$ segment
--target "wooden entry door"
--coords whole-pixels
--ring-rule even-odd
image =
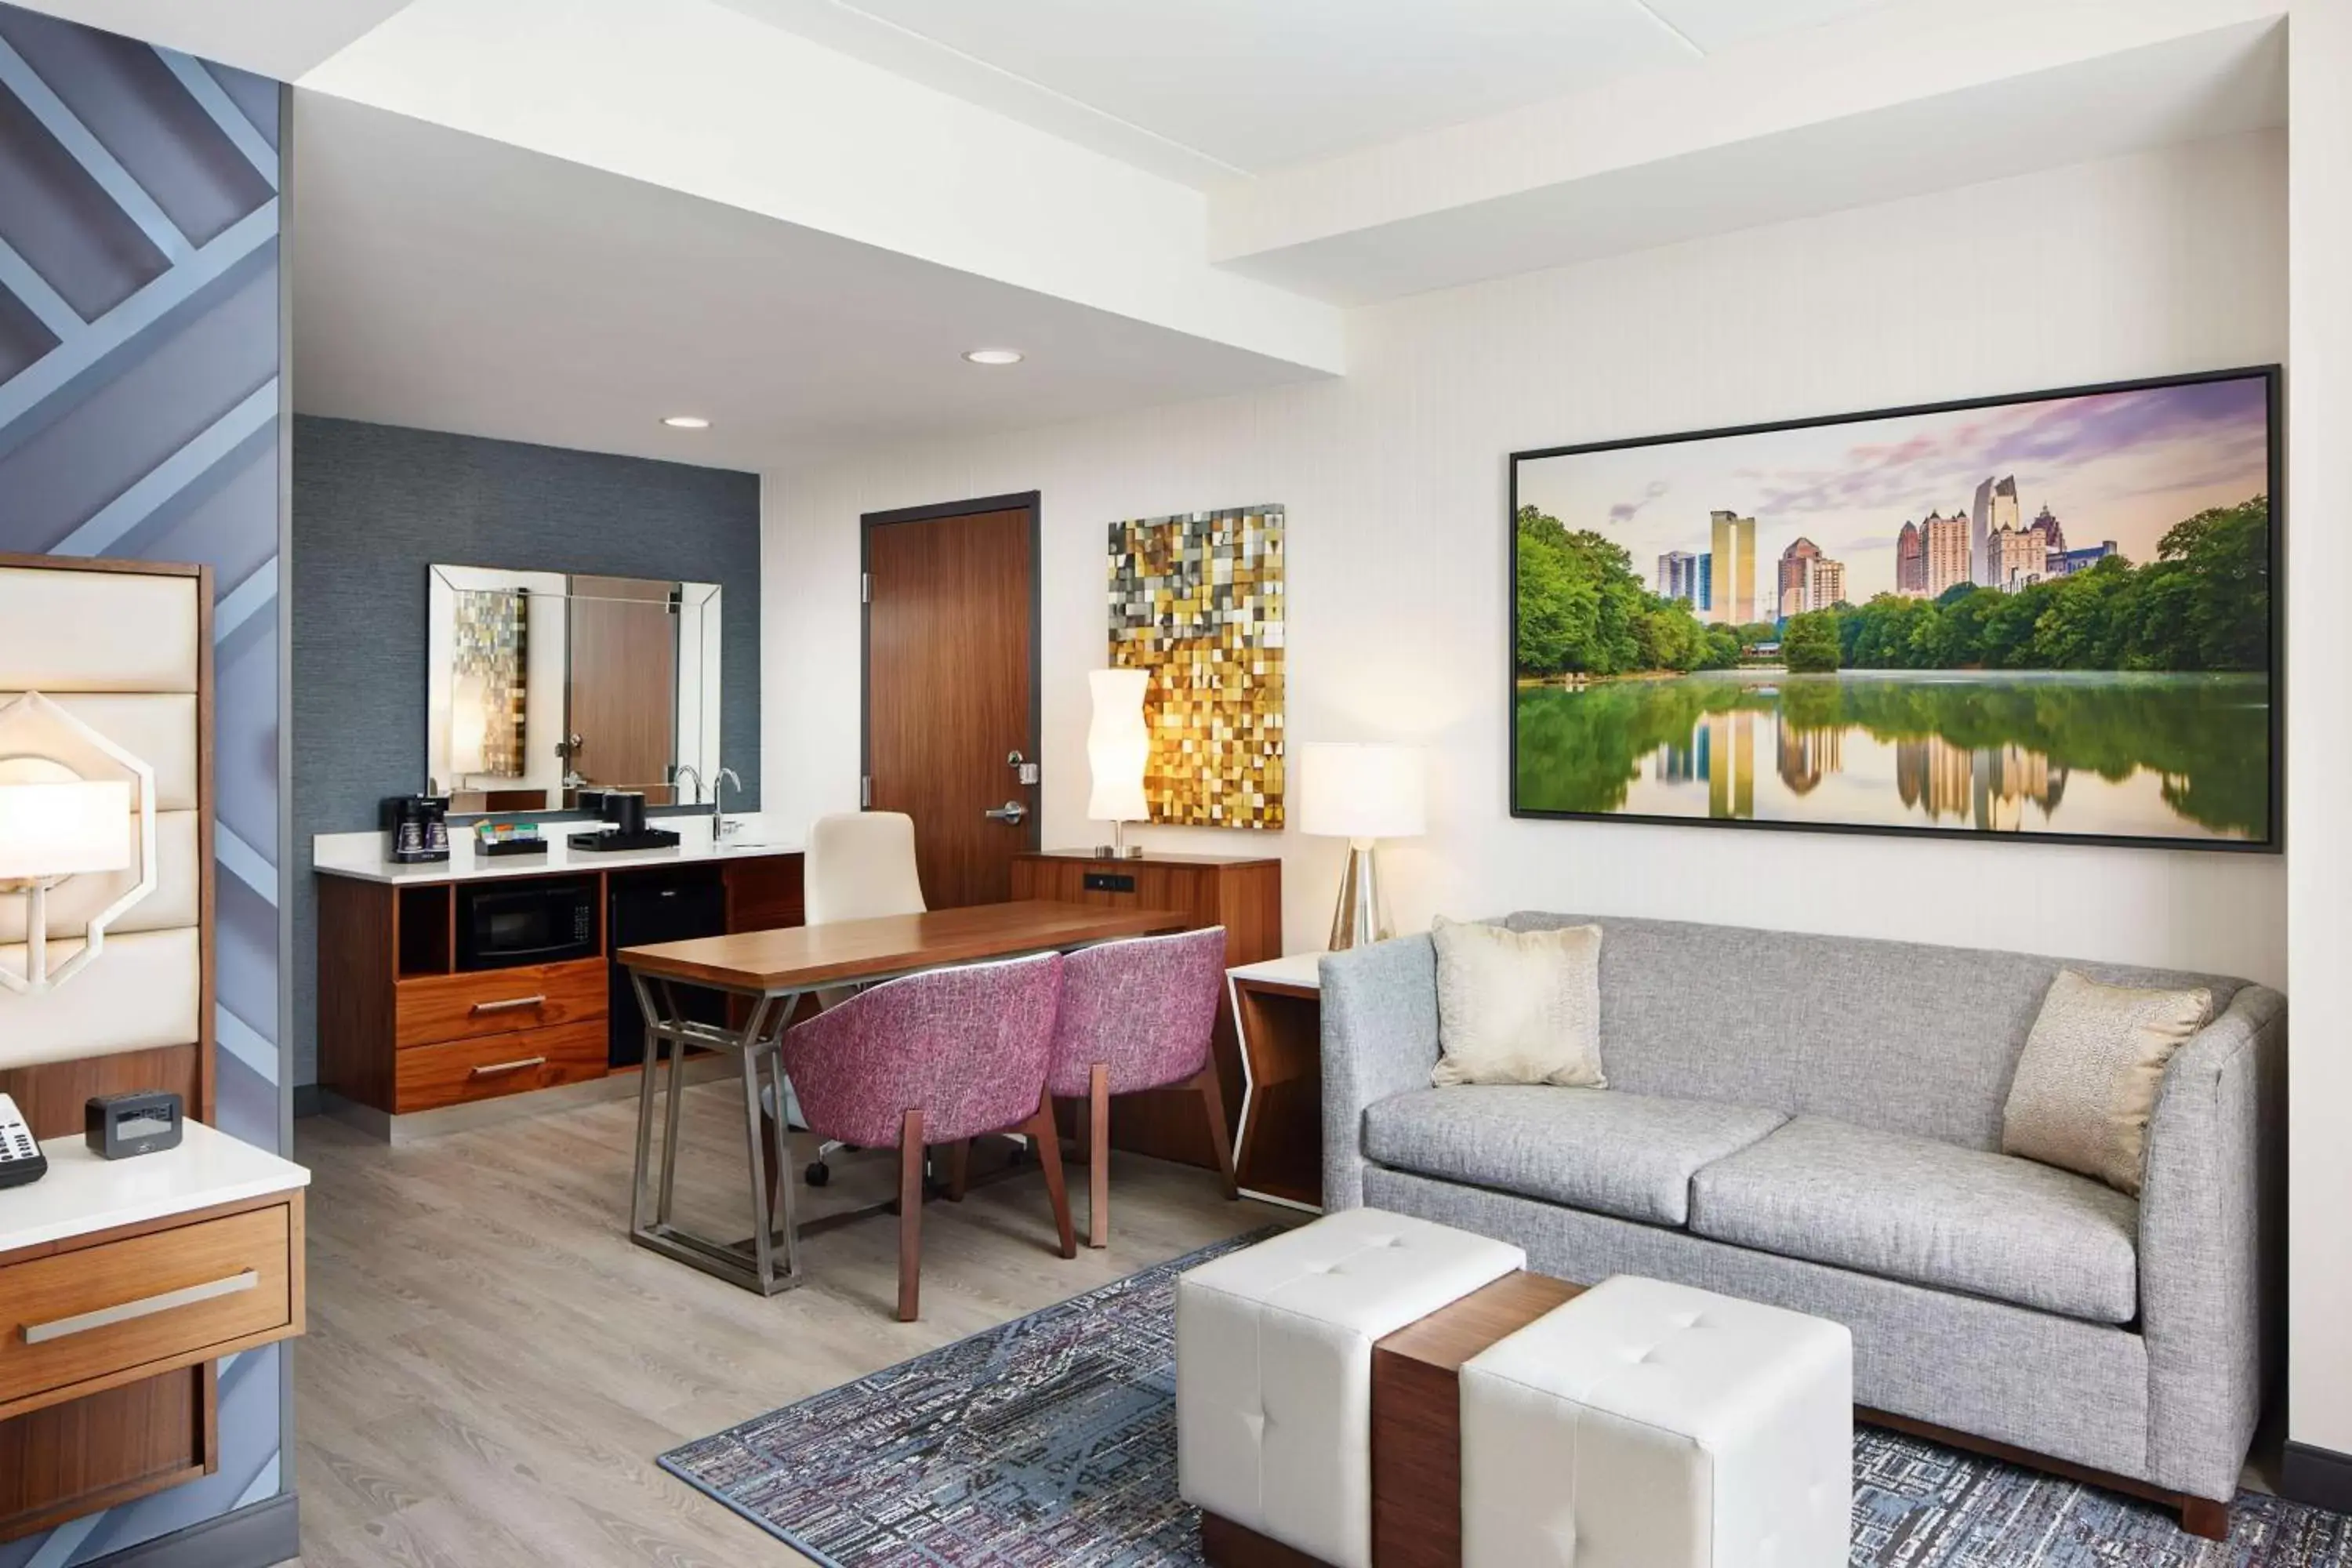
[[[865,518],[866,616],[865,768],[867,807],[907,813],[914,821],[919,869],[927,902],[937,909],[1003,901],[1011,897],[1013,857],[1038,847],[1038,790],[1032,782],[1039,742],[1036,689],[1036,495],[1033,493]]]

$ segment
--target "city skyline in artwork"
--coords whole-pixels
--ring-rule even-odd
[[[2265,381],[2254,376],[1566,454],[1519,464],[1518,503],[1619,543],[1652,592],[1690,599],[1706,620],[1725,619],[1738,589],[1738,543],[1722,581],[1707,569],[1724,542],[1717,513],[1752,527],[1752,620],[1892,593],[1930,597],[1959,580],[1996,587],[2024,584],[2093,563],[2105,544],[2134,563],[2154,559],[2163,532],[2183,518],[2242,501],[2267,489],[2268,426]],[[1906,523],[1915,528],[1926,565],[1931,520],[1960,523],[1969,556],[1959,571],[1901,581],[1897,551]],[[1838,598],[1805,595],[1783,609],[1781,562],[1807,550],[1832,566]],[[2054,562],[2018,542],[1999,563],[1989,560],[2000,521],[2013,519],[2017,533],[2051,521],[2073,561]]]
[[[2280,787],[2273,670],[2275,628],[2274,371],[2254,370],[1808,423],[1524,453],[1512,459],[1513,809],[1516,814],[2022,836],[2256,848],[2274,846]]]

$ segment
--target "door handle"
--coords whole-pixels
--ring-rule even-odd
[[[986,818],[1009,824],[1017,825],[1024,821],[1029,813],[1029,808],[1017,799],[1008,801],[1003,806],[985,809],[983,815]]]

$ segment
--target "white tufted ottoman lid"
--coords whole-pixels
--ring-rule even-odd
[[[1192,1269],[1179,1279],[1177,1296],[1179,1473],[1181,1496],[1207,1510],[1341,1568],[1369,1568],[1370,1553],[1370,1363],[1373,1342],[1524,1267],[1524,1252],[1513,1246],[1411,1217],[1360,1207],[1340,1213]]]
[[[1843,1324],[1659,1280],[1617,1276],[1475,1355],[1461,1370],[1465,1568],[1831,1568],[1844,1563],[1851,1502],[1852,1337]]]

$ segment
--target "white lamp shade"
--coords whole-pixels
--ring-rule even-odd
[[[1087,816],[1093,820],[1120,822],[1146,820],[1149,815],[1144,785],[1150,743],[1143,708],[1149,678],[1147,671],[1131,668],[1107,668],[1089,672],[1093,710],[1087,742],[1091,781]]]
[[[1297,826],[1306,834],[1360,839],[1412,837],[1425,832],[1425,754],[1421,748],[1405,745],[1307,742],[1296,747],[1291,760]]]
[[[0,783],[0,880],[49,879],[125,869],[132,863],[131,824],[131,795],[128,782],[73,780]]]

